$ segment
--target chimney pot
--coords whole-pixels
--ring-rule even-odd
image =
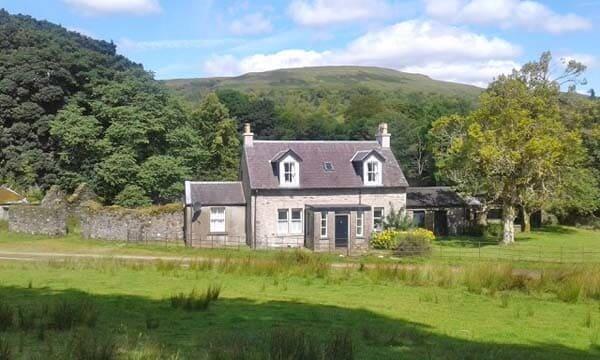
[[[388,132],[388,124],[386,123],[380,123],[378,127],[378,130],[376,135],[376,139],[379,144],[382,148],[389,148],[390,146],[390,139],[391,135]]]
[[[253,145],[253,138],[254,134],[251,131],[251,127],[250,123],[245,123],[244,126],[244,134],[243,132],[244,146],[247,147],[252,147]]]

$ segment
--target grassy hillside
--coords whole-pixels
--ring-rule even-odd
[[[365,87],[375,90],[385,91],[420,92],[462,96],[474,98],[483,90],[478,87],[456,83],[434,80],[424,75],[400,72],[395,70],[375,67],[341,66],[332,66],[330,67],[314,67],[286,69],[255,73],[250,73],[236,77],[226,77],[165,80],[166,85],[176,90],[187,98],[191,100],[206,92],[225,88],[249,92],[286,91],[300,88],[305,89],[323,88],[333,90],[340,90],[352,87]]]

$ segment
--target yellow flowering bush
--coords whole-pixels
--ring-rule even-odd
[[[391,229],[389,229],[382,231],[373,233],[372,237],[370,242],[372,247],[376,249],[392,249],[396,247],[396,241],[397,235],[399,231]]]
[[[371,238],[371,246],[376,249],[393,249],[399,255],[403,256],[418,255],[422,255],[430,252],[431,248],[431,242],[436,239],[432,231],[420,228],[415,228],[404,231],[389,229],[373,234]]]

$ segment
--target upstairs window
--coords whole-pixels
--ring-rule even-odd
[[[369,157],[364,163],[364,175],[363,173],[365,185],[382,185],[382,164],[378,159],[374,157]]]
[[[299,186],[299,163],[295,159],[291,157],[287,157],[287,158],[283,160],[280,164],[280,186]]]

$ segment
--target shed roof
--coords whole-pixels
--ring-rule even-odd
[[[185,198],[186,205],[198,205],[202,206],[221,205],[245,205],[246,203],[243,188],[241,182],[202,182],[186,181]]]
[[[26,202],[26,198],[13,190],[5,186],[0,186],[0,204],[15,204],[22,203]]]
[[[450,187],[443,187],[439,186],[437,187],[410,187],[407,191],[407,208],[411,209],[424,208],[462,207],[470,205],[466,200]]]
[[[291,151],[303,160],[300,166],[299,179],[299,189],[330,188],[359,188],[364,186],[359,165],[351,161],[357,153],[371,153],[374,149],[383,159],[383,187],[407,187],[408,184],[402,171],[390,148],[382,148],[377,141],[278,141],[254,140],[253,146],[244,147],[244,159],[248,174],[250,187],[254,189],[279,189],[279,184],[277,173],[277,169],[270,161],[285,152]],[[325,171],[324,167],[325,162],[331,163],[333,171]]]

